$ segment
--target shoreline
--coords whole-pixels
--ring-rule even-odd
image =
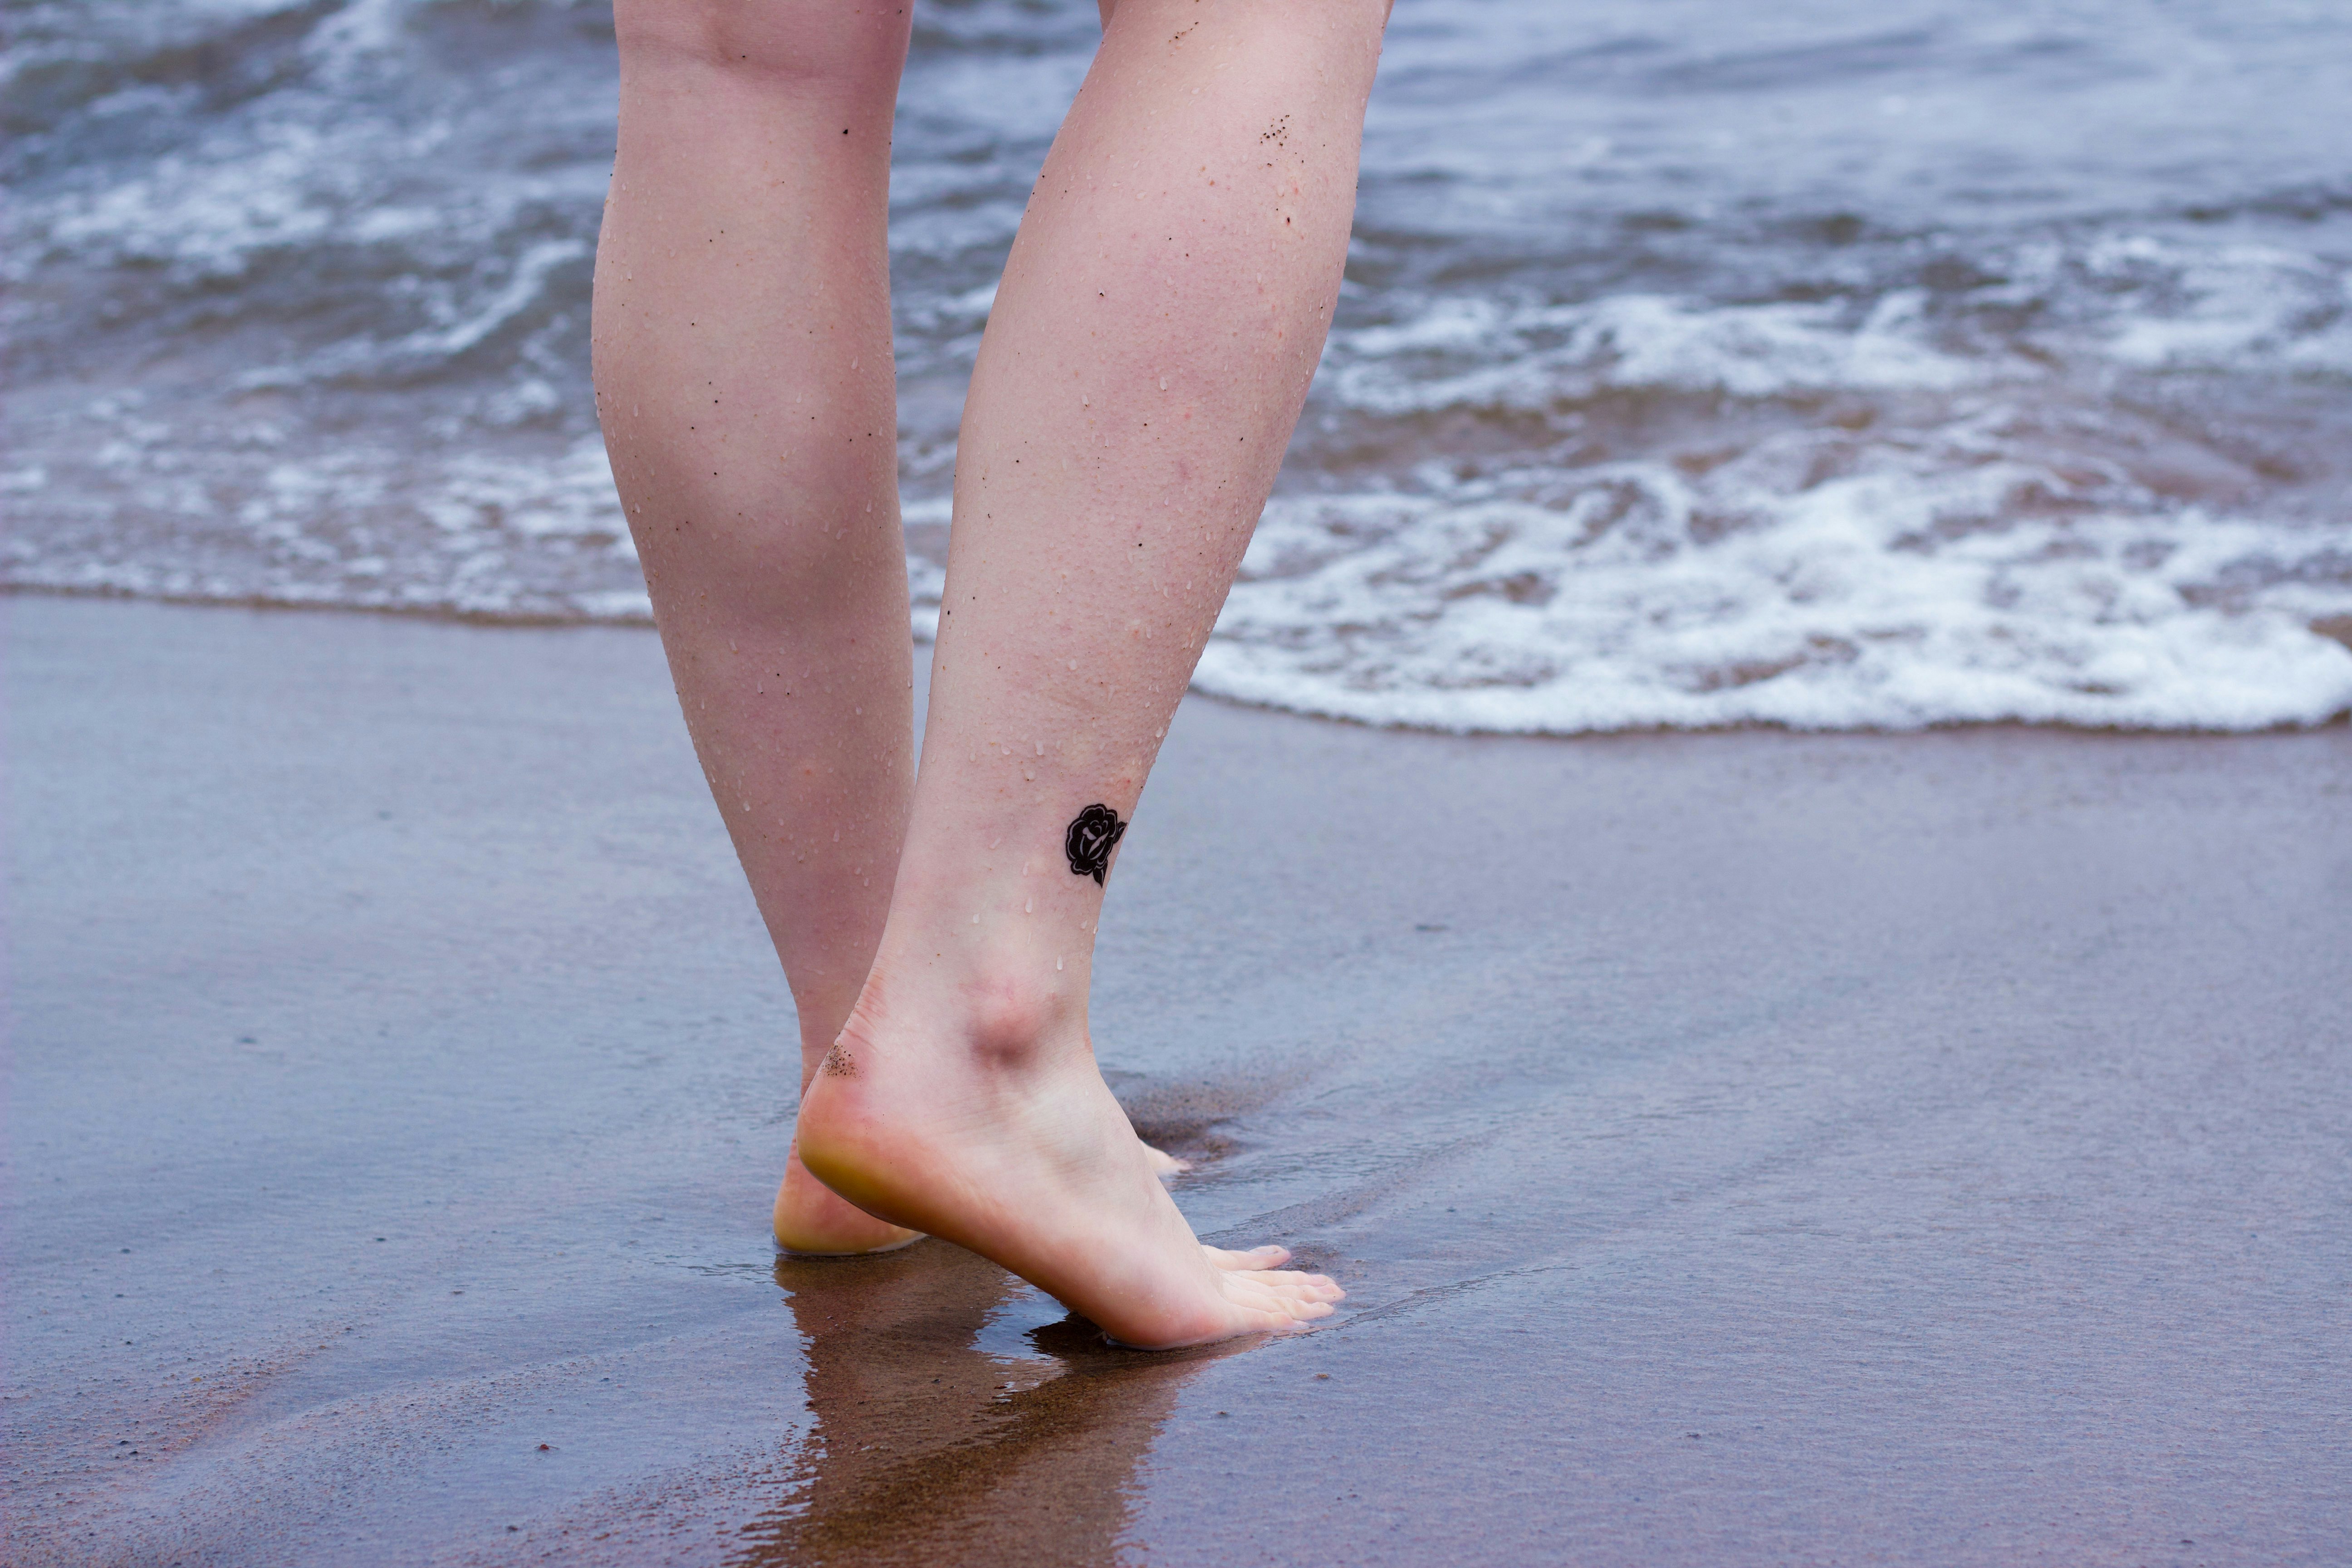
[[[2006,719],[1932,721],[1915,726],[1803,726],[1785,721],[1748,720],[1724,723],[1684,725],[1666,723],[1570,731],[1445,728],[1402,721],[1372,721],[1337,712],[1188,687],[1187,699],[1244,710],[1280,714],[1378,732],[1473,738],[1575,741],[1611,736],[1659,737],[1758,732],[1812,736],[1891,736],[2013,729],[2124,737],[2200,736],[2221,738],[2299,733],[2352,725],[2352,705],[2314,723],[2284,720],[2258,729],[2080,724],[2062,720]],[[486,629],[657,631],[651,616],[599,619],[562,616],[269,599],[210,597],[40,584],[0,584],[0,602],[20,598],[151,605],[264,614],[351,616]],[[2313,635],[2352,650],[2352,616],[2321,616],[2306,626]],[[934,639],[910,627],[916,648],[930,647]],[[918,656],[918,689],[927,689],[928,668]]]

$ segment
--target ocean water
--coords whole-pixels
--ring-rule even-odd
[[[2091,726],[2238,729],[2322,722],[2352,709],[2352,150],[2342,128],[2352,13],[2336,0],[1798,0],[1768,8],[1719,0],[1399,0],[1368,132],[1361,204],[1339,318],[1291,455],[1196,684],[1229,698],[1378,723],[1533,732],[1764,722],[1836,729],[2013,719]],[[2,583],[26,588],[551,621],[646,619],[646,605],[592,416],[586,331],[593,243],[611,155],[614,69],[608,5],[564,0],[5,0],[5,305]],[[1090,4],[922,0],[898,132],[892,240],[914,626],[935,618],[961,391],[1026,189],[1097,35]]]

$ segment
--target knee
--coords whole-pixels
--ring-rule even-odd
[[[843,0],[615,0],[615,29],[625,66],[699,68],[783,85],[895,91],[907,50],[912,0],[884,0],[845,4]]]

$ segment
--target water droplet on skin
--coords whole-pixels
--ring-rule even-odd
[[[975,913],[971,918],[971,923],[976,924],[981,923],[981,918],[979,914]]]
[[[1056,968],[1057,972],[1063,971],[1064,963],[1062,958],[1057,955],[1056,963]]]
[[[1165,391],[1169,389],[1170,383],[1168,378],[1164,375],[1159,378],[1159,386],[1160,390]]]
[[[1043,742],[1041,741],[1036,743],[1036,750],[1035,754],[1041,757],[1045,754],[1045,748]]]
[[[1024,901],[1024,914],[1029,913],[1034,913],[1034,896],[1028,900]]]

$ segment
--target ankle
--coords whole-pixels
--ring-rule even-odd
[[[1083,979],[1072,965],[1055,971],[1053,957],[1019,952],[953,955],[931,952],[927,963],[900,966],[880,959],[840,1037],[851,1051],[945,1051],[982,1072],[1019,1072],[1049,1064],[1073,1052],[1091,1054],[1087,1034]]]
[[[1017,1070],[1032,1067],[1072,1044],[1085,1047],[1084,996],[1074,988],[1042,984],[1033,963],[967,979],[961,989],[966,1005],[961,1024],[964,1045],[976,1066],[999,1070]]]

